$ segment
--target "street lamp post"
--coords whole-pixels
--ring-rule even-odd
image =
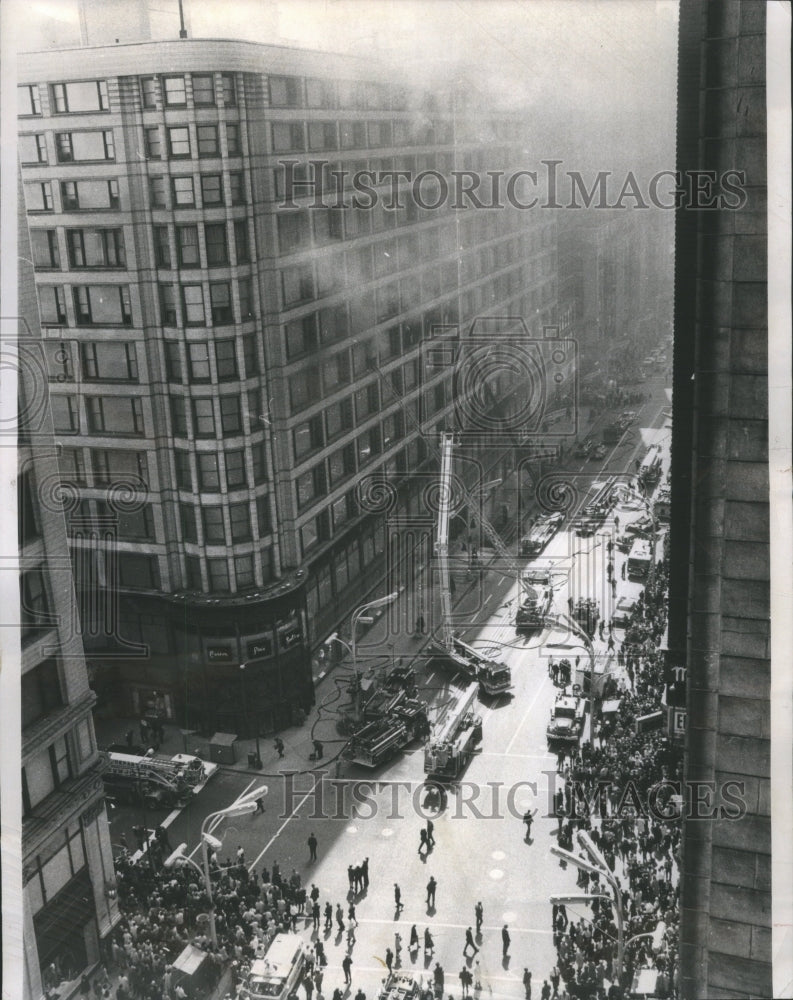
[[[239,668],[241,672],[242,680],[243,713],[244,717],[246,734],[248,730],[247,700],[246,695],[245,674],[247,663],[241,663]],[[255,741],[256,750],[255,755],[255,765],[257,769],[261,769],[262,763],[260,752],[258,717],[258,713],[254,711],[254,719]]]
[[[220,842],[207,831],[207,825],[212,819],[247,814],[257,810],[256,799],[267,792],[267,786],[263,786],[250,792],[227,807],[207,815],[202,822],[200,836],[204,881],[209,903],[209,912],[210,932],[213,948],[217,948],[217,936],[213,893],[209,866],[208,843],[220,846]]]
[[[351,618],[351,643],[349,647],[352,657],[355,688],[355,711],[356,721],[360,721],[361,709],[361,680],[358,668],[357,657],[357,628],[359,621],[369,625],[374,619],[368,617],[366,613],[377,608],[389,605],[398,597],[398,592],[394,591],[386,596],[367,603],[355,609]],[[339,640],[346,646],[343,640]]]

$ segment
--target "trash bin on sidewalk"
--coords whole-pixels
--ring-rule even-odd
[[[212,737],[209,744],[210,754],[210,760],[215,763],[222,764],[234,764],[236,761],[236,755],[234,745],[237,739],[237,734],[221,733],[215,733]]]

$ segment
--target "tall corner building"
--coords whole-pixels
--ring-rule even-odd
[[[424,365],[427,342],[456,342],[478,314],[523,317],[534,336],[556,322],[556,231],[552,213],[453,209],[453,197],[434,199],[431,180],[420,196],[391,200],[393,181],[377,184],[384,171],[449,175],[453,169],[507,169],[519,165],[530,124],[524,116],[493,114],[485,123],[470,118],[460,97],[396,84],[377,66],[337,55],[236,41],[184,40],[28,54],[20,63],[20,154],[61,471],[79,499],[68,525],[86,649],[101,704],[120,715],[144,714],[153,703],[188,727],[244,733],[244,701],[254,703],[262,733],[288,724],[313,701],[311,653],[354,607],[392,583],[396,559],[387,544],[385,514],[364,484],[388,480],[397,509],[414,513],[422,502],[422,463],[431,459],[426,443],[454,420],[453,365]],[[352,177],[369,170],[377,197],[353,207]],[[513,459],[485,450],[481,458],[500,475]],[[491,384],[495,401],[516,389]]]
[[[60,488],[55,442],[46,393],[41,337],[27,228],[20,212],[19,257],[19,415],[18,463],[21,618],[21,710],[23,938],[24,998],[37,998],[63,981],[74,981],[100,958],[100,942],[120,918],[114,890],[114,868],[92,712],[96,697],[89,686],[77,615],[64,512],[73,498]]]

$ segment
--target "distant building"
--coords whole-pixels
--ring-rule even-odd
[[[440,428],[456,420],[453,350],[425,364],[429,340],[455,342],[478,315],[522,316],[534,337],[556,321],[556,223],[550,212],[453,209],[454,189],[434,207],[433,171],[508,169],[521,164],[531,121],[514,114],[474,121],[460,95],[424,92],[388,81],[382,68],[341,56],[233,41],[179,40],[29,54],[20,63],[20,152],[62,476],[80,496],[69,530],[86,645],[101,701],[122,715],[157,711],[192,728],[244,732],[243,699],[255,706],[251,722],[264,732],[290,724],[313,700],[311,652],[361,601],[393,584],[404,557],[388,555],[385,517],[369,488],[380,476],[396,485],[395,508],[415,513],[424,501],[422,470]],[[356,171],[404,171],[425,177],[417,198],[403,179],[401,207],[387,210],[394,182],[374,179],[376,206],[339,208],[333,170],[346,172],[342,196],[350,205]],[[524,392],[506,373],[489,381],[493,401]],[[483,448],[479,456],[498,477],[515,455]]]
[[[22,822],[24,997],[35,999],[69,981],[74,989],[85,969],[100,960],[100,941],[120,917],[114,892],[114,870],[92,714],[96,697],[90,689],[79,629],[64,514],[75,497],[60,488],[54,436],[47,398],[40,327],[27,226],[20,214],[19,253],[19,398],[20,402],[19,471],[20,571],[21,608]]]

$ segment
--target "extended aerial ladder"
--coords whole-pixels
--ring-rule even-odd
[[[457,702],[448,708],[445,713],[438,721],[425,748],[424,761],[424,770],[428,777],[439,779],[448,779],[457,777],[473,755],[482,737],[482,725],[481,718],[475,714],[473,707],[477,690],[476,683],[470,683],[459,695]]]

